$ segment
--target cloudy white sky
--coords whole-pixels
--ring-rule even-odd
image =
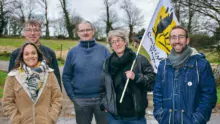
[[[85,19],[90,21],[92,22],[97,20],[101,16],[102,12],[105,12],[103,1],[104,0],[68,0],[71,1],[71,11],[74,12],[74,11],[78,14]],[[152,16],[157,3],[160,0],[133,0],[134,4],[136,4],[137,7],[141,9],[141,10],[144,15],[145,22],[142,26],[146,28]],[[56,18],[60,17],[60,14],[61,8],[59,8],[60,5],[59,0],[49,0],[49,14],[50,18]],[[116,6],[115,7],[113,7],[117,9],[117,13],[120,15],[124,14],[123,13],[123,11],[117,8],[120,8]],[[118,0],[120,1],[122,0]]]

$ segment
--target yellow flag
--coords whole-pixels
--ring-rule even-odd
[[[170,0],[160,0],[158,3],[154,13],[150,22],[147,30],[145,31],[142,44],[150,56],[151,58],[151,62],[154,68],[154,71],[157,72],[157,68],[161,60],[167,57],[167,56],[170,52],[172,48],[169,41],[169,33],[173,26],[177,25],[179,24],[175,15],[174,10],[170,2]]]

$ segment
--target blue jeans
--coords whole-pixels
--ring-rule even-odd
[[[93,113],[95,116],[96,124],[105,124],[109,123],[107,121],[106,113],[105,112],[100,110],[99,103],[99,98],[95,99],[94,98],[92,99],[75,99],[73,100],[76,117],[76,120],[77,124],[91,124],[92,119],[93,117]]]
[[[111,114],[107,113],[108,123],[109,124],[146,124],[146,118],[144,117],[138,118],[140,119],[134,118],[126,118],[120,119],[118,120],[114,118]]]

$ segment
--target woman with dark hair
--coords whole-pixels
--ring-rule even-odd
[[[53,69],[49,68],[41,52],[33,43],[27,42],[21,47],[18,58],[15,65],[14,70],[10,71],[7,77],[4,89],[3,100],[3,111],[6,116],[10,117],[11,123],[16,124],[27,124],[31,123],[35,124],[54,124],[58,118],[61,110],[61,106],[62,96],[57,80],[53,72]]]
[[[147,95],[147,91],[151,91],[155,80],[155,74],[151,65],[145,57],[141,55],[136,55],[131,49],[127,47],[128,42],[128,38],[124,30],[111,30],[108,35],[108,42],[112,48],[113,52],[110,57],[106,59],[103,68],[102,79],[102,83],[100,88],[101,100],[101,104],[100,108],[108,113],[108,120],[109,124],[146,124],[145,114],[145,110],[148,106]],[[128,87],[127,87],[122,103],[120,103],[120,99],[122,95],[125,84],[127,79],[129,79]],[[133,62],[136,57],[136,62],[133,70],[130,70]]]

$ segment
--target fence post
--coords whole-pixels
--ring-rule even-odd
[[[62,59],[62,45],[61,43],[61,47],[60,56],[61,61]]]

